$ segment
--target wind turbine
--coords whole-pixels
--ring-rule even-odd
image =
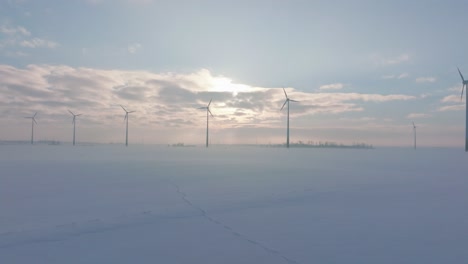
[[[280,110],[281,111],[287,103],[287,136],[286,147],[289,148],[289,102],[298,102],[300,101],[293,100],[289,98],[284,88],[283,89],[286,99],[283,105]]]
[[[33,120],[30,122],[32,122],[32,126],[31,139],[31,144],[34,144],[34,124],[37,124],[36,120],[35,119],[35,118],[37,114],[37,112],[31,117],[25,117],[25,118]]]
[[[73,117],[72,124],[73,122],[73,146],[75,146],[75,129],[76,121],[76,117],[82,115],[80,114],[74,114],[72,111],[68,110]]]
[[[466,113],[465,118],[466,116],[465,127],[465,151],[468,152],[468,103],[466,106]],[[459,73],[462,80],[462,87],[461,96],[461,100],[463,100],[463,94],[464,90],[468,85],[468,80],[465,80],[459,68],[457,67]],[[468,91],[464,93],[466,94],[466,101],[468,101]]]
[[[213,118],[213,116],[210,110],[210,106],[212,99],[210,99],[210,101],[206,107],[200,107],[197,109],[206,109],[207,111],[206,113],[207,117],[206,134],[206,146],[208,149],[209,143],[209,116],[210,114]]]
[[[416,149],[416,127],[414,123],[415,122],[412,122],[413,126],[414,140],[414,149]]]
[[[128,111],[121,105],[120,105],[122,109],[126,112],[124,119],[125,122],[126,120],[126,141],[125,145],[128,146],[128,120],[129,116],[128,118],[129,113],[132,113],[136,111]]]

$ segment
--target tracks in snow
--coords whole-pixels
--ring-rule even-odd
[[[280,252],[269,247],[260,242],[254,240],[238,232],[231,227],[217,220],[212,217],[202,208],[196,205],[190,200],[187,197],[186,193],[183,192],[178,185],[173,182],[170,183],[175,187],[177,192],[181,198],[186,204],[200,212],[202,216],[212,223],[220,226],[235,236],[253,245],[260,247],[268,253],[282,259],[289,264],[300,264],[300,263],[286,256]]]
[[[43,228],[27,230],[17,230],[0,233],[0,250],[15,247],[31,244],[57,242],[66,240],[86,235],[107,232],[139,226],[155,224],[165,219],[175,219],[191,217],[197,217],[197,214],[185,212],[178,212],[171,214],[156,214],[151,211],[143,211],[143,212],[132,214],[123,214],[118,217],[114,217],[106,219],[94,219],[86,221],[75,222]],[[212,223],[221,227],[233,235],[246,242],[263,249],[269,254],[282,259],[289,264],[300,264],[300,263],[269,247],[262,243],[248,237],[238,232],[231,227],[217,220],[211,216],[202,208],[193,203],[176,183],[168,182],[177,189],[177,193],[184,202],[192,208],[199,212],[203,217]]]

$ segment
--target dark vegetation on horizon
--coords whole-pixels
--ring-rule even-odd
[[[293,148],[334,148],[355,149],[372,149],[374,148],[372,144],[360,143],[355,143],[347,145],[347,144],[332,142],[324,141],[326,142],[314,142],[310,141],[306,143],[301,141],[296,142],[298,143],[290,143],[290,147]],[[273,147],[283,147],[286,145],[284,144],[267,144],[269,145],[264,145],[262,146]]]
[[[301,141],[289,143],[291,148],[333,148],[356,149],[374,149],[373,145],[364,143],[355,143],[347,145],[345,144],[333,142],[327,142],[329,141],[321,142],[322,141],[316,142],[309,141],[306,143]],[[285,147],[285,143],[281,144],[213,144],[213,146],[246,146],[269,147]],[[14,140],[0,140],[0,145],[28,145],[31,143],[28,141]],[[54,140],[40,140],[35,142],[35,144],[40,145],[61,145],[62,142]],[[167,147],[197,147],[197,145],[178,143],[174,144],[168,144]],[[97,143],[82,143],[80,145],[94,145]]]
[[[295,148],[333,148],[356,149],[372,149],[374,148],[372,144],[360,143],[355,143],[347,145],[342,143],[330,142],[326,141],[321,143],[321,141],[317,142],[308,141],[307,143],[299,141],[295,143],[294,142],[290,143],[290,147]],[[272,147],[279,147],[283,148],[287,144],[283,143],[284,144],[209,144],[215,146],[243,146]],[[196,147],[196,145],[189,145],[182,143],[177,143],[175,144],[168,144],[167,147]]]

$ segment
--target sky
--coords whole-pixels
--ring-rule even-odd
[[[467,1],[270,1],[232,1],[72,0],[0,0],[0,140],[29,140],[32,121],[24,118],[36,114],[35,139],[72,141],[72,117],[68,110],[78,114],[76,125],[77,142],[125,143],[124,112],[119,105],[133,112],[129,117],[129,143],[160,144],[184,143],[204,145],[207,113],[196,108],[206,106],[211,98],[210,140],[212,144],[280,144],[286,141],[286,110],[279,111],[285,99],[282,87],[290,98],[300,102],[290,104],[290,142],[329,141],[348,144],[359,142],[381,146],[396,146],[411,147],[413,143],[413,121],[417,124],[418,146],[463,147],[465,130],[465,99],[460,100],[461,82],[457,67],[468,77]]]

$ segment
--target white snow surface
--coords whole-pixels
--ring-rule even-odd
[[[171,264],[200,263],[207,264],[256,263],[279,264],[301,263],[409,263],[468,263],[468,155],[459,149],[394,149],[388,148],[369,150],[331,149],[290,149],[250,147],[177,148],[157,146],[42,146],[0,146],[0,263],[48,263],[158,263]]]

